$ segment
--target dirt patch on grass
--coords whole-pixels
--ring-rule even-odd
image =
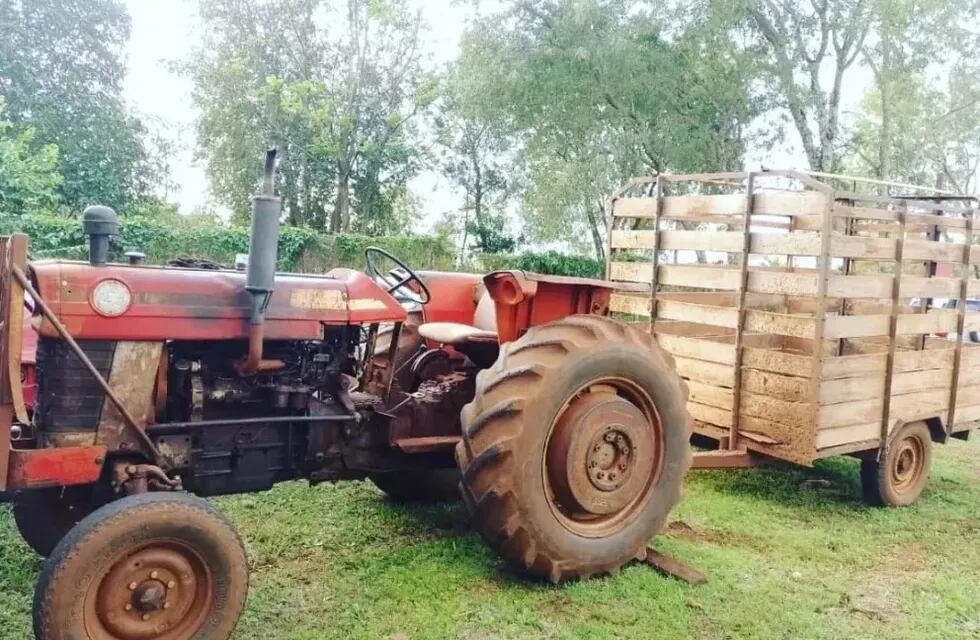
[[[691,524],[682,520],[676,520],[669,523],[662,533],[671,537],[680,538],[698,543],[705,543],[723,546],[735,546],[757,550],[763,550],[767,547],[763,540],[757,539],[740,533],[720,531]]]
[[[927,556],[921,551],[911,547],[903,547],[888,554],[874,570],[857,575],[853,581],[854,587],[842,595],[837,605],[824,609],[824,613],[832,614],[841,613],[861,616],[877,622],[886,623],[901,622],[906,616],[902,609],[902,599],[901,594],[906,584],[917,574],[928,570]]]

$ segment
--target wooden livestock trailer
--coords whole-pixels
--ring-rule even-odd
[[[608,201],[607,278],[634,285],[613,297],[610,310],[631,322],[646,324],[675,360],[678,373],[687,381],[695,435],[717,441],[720,450],[700,456],[699,466],[743,466],[768,457],[809,465],[818,459],[847,453],[861,458],[864,495],[872,502],[899,505],[914,502],[926,483],[931,443],[966,437],[980,419],[980,345],[963,338],[980,329],[980,312],[968,311],[968,301],[980,297],[980,247],[976,243],[977,201],[930,189],[809,172],[767,171],[761,172],[639,177]],[[634,283],[648,285],[639,294]]]

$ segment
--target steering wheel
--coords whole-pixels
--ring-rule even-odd
[[[425,305],[431,300],[430,292],[421,277],[417,274],[401,260],[384,249],[372,246],[366,248],[364,253],[369,275],[381,281],[387,288],[387,292],[399,300]],[[383,271],[378,265],[380,259],[387,259],[396,266],[388,271]],[[414,282],[418,287],[419,293],[407,286]]]

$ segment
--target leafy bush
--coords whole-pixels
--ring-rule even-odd
[[[515,269],[544,274],[596,278],[604,277],[604,264],[594,259],[581,256],[564,254],[554,251],[545,252],[524,252],[520,254],[482,254],[479,259],[485,271],[491,271],[501,269]]]

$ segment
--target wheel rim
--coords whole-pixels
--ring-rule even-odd
[[[198,553],[183,541],[167,540],[140,545],[121,553],[111,567],[92,583],[86,597],[85,624],[90,636],[115,640],[182,640],[191,637],[201,627],[212,605],[214,590],[211,573]]]
[[[904,493],[914,489],[922,475],[925,458],[925,445],[918,437],[910,436],[895,444],[890,471],[891,484],[894,490],[899,493]]]
[[[605,537],[620,531],[633,520],[642,509],[661,472],[663,461],[663,432],[658,414],[648,394],[631,381],[618,378],[602,378],[585,385],[566,403],[551,425],[543,463],[543,475],[550,506],[556,518],[570,531],[586,537]]]

